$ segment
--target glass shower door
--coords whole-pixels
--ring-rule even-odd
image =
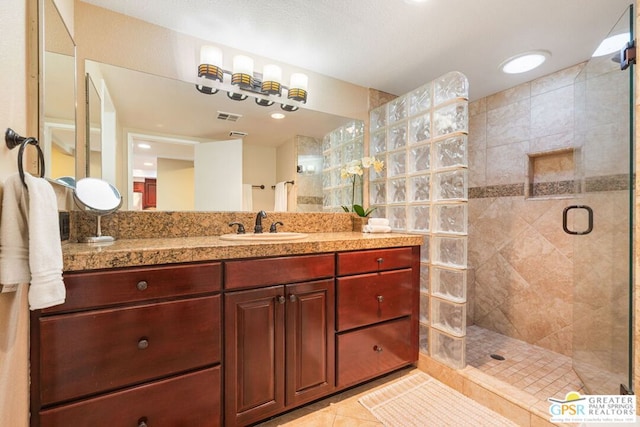
[[[580,185],[574,205],[565,210],[565,231],[575,234],[574,241],[573,365],[576,372],[583,382],[589,394],[620,394],[622,388],[631,389],[631,311],[633,203],[633,66],[621,71],[618,52],[604,56],[591,58],[575,81],[576,116],[575,120],[576,164],[579,168]],[[629,40],[633,39],[632,23],[633,11],[631,6],[612,30],[610,35],[629,33]]]

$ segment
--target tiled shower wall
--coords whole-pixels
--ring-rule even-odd
[[[469,287],[470,299],[468,322],[567,355],[572,355],[573,330],[581,320],[573,318],[573,240],[562,229],[562,210],[573,203],[574,180],[580,161],[573,165],[574,150],[580,156],[581,136],[574,133],[575,106],[582,104],[584,76],[580,74],[585,64],[580,64],[561,71],[470,103],[469,144]],[[595,161],[603,171],[595,174],[605,176],[605,186],[609,187],[612,171],[605,170],[607,155],[595,152]],[[617,89],[610,84],[596,92],[596,98],[624,95],[624,85]],[[603,142],[612,135],[599,134],[593,129],[584,134],[585,138],[600,137]],[[544,191],[532,191],[538,171],[547,177],[537,188]],[[604,188],[603,200],[614,194],[611,188]],[[582,123],[581,128],[589,130],[590,123]],[[602,143],[602,150],[607,150],[607,145]],[[601,103],[609,100],[597,99]]]

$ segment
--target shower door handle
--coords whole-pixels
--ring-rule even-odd
[[[572,205],[567,207],[563,211],[563,229],[565,233],[573,235],[585,235],[591,233],[593,229],[593,210],[589,206],[583,205]],[[588,226],[586,230],[582,231],[577,231],[569,230],[567,222],[568,212],[573,209],[583,209],[587,211],[588,217]]]

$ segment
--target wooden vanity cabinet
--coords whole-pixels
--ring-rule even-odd
[[[291,408],[332,393],[335,389],[334,335],[335,331],[334,310],[334,254],[287,257],[242,261],[227,263],[225,271],[225,286],[233,288],[258,287],[254,289],[225,292],[225,426],[243,426],[277,414]],[[282,283],[277,285],[263,286],[274,282]],[[291,283],[291,277],[295,278],[299,283]]]
[[[32,316],[32,369],[31,418],[33,426],[128,425],[180,425],[191,421],[191,425],[216,426],[221,425],[221,263],[206,263],[65,274],[64,278],[68,296],[65,304],[35,312]]]
[[[416,362],[418,358],[418,340],[419,280],[419,246],[338,253],[337,258],[336,301],[337,311],[337,388],[345,388]]]

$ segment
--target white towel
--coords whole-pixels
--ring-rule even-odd
[[[391,232],[391,226],[373,225],[368,224],[363,227],[363,232],[374,233],[387,233]]]
[[[285,182],[278,182],[275,187],[275,201],[274,212],[287,212],[287,191]]]
[[[374,226],[389,226],[389,220],[385,218],[369,218],[368,220],[368,224]]]
[[[252,194],[253,190],[252,184],[243,184],[242,189],[242,210],[245,211],[251,211],[253,210],[252,201],[253,198]]]
[[[44,179],[25,174],[28,192],[24,187],[18,173],[6,179],[3,197],[3,210],[0,222],[0,283],[14,288],[23,283],[30,283],[28,295],[30,309],[35,310],[61,304],[65,301],[66,293],[62,276],[63,265],[56,196],[50,184]]]

